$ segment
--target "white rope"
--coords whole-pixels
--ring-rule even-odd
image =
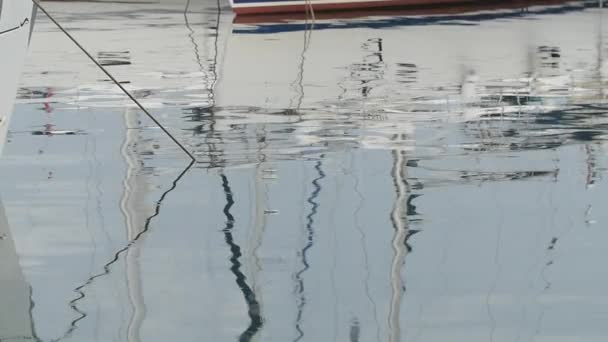
[[[313,28],[316,20],[314,9],[312,5],[312,0],[305,0],[305,5],[306,21],[308,21],[309,17],[309,13],[312,23]]]

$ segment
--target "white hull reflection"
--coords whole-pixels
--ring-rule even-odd
[[[2,202],[0,200],[0,283],[2,286],[0,294],[0,340],[8,342],[25,341],[37,341],[32,312],[34,305],[32,298],[31,289],[24,277],[19,261],[18,255]]]
[[[2,202],[0,200],[0,282],[1,286],[0,297],[0,326],[0,341],[12,342],[17,341],[37,341],[32,314],[33,305],[31,289],[23,275],[15,245]],[[21,70],[30,39],[33,17],[32,1],[0,0],[0,156],[6,141],[8,129],[15,99]]]
[[[0,2],[0,117],[0,154],[4,145],[16,94],[20,75],[32,31],[34,14],[32,1],[5,0]]]
[[[413,139],[416,123],[440,120],[444,122],[464,122],[481,121],[496,115],[510,116],[551,111],[562,104],[582,99],[602,99],[606,94],[598,94],[594,84],[585,84],[590,78],[602,81],[608,69],[604,60],[593,53],[602,40],[602,11],[595,9],[597,2],[563,2],[554,6],[535,6],[533,1],[526,7],[453,14],[436,14],[419,17],[392,17],[386,12],[377,17],[343,20],[338,19],[296,20],[274,16],[237,24],[225,29],[227,37],[226,51],[221,51],[220,74],[214,94],[216,106],[228,116],[234,114],[229,124],[262,122],[269,123],[292,122],[297,129],[294,133],[302,146],[326,142],[323,131],[324,122],[343,122],[344,136],[338,143],[352,143],[368,148],[409,149],[422,141]],[[477,24],[495,21],[512,21],[505,30],[483,30]],[[589,15],[569,15],[566,23],[558,16],[563,13],[587,11],[598,11],[594,21],[589,21]],[[408,138],[395,142],[392,135],[406,133]],[[366,134],[348,134],[347,130],[360,130]],[[533,20],[552,16],[556,20]],[[220,121],[216,127],[227,130]],[[256,115],[238,115],[246,111]],[[531,20],[521,20],[522,14]]]

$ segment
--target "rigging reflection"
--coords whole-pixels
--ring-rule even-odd
[[[305,286],[304,275],[311,267],[308,258],[308,254],[313,246],[315,241],[315,221],[320,205],[318,198],[322,189],[321,181],[327,176],[322,168],[322,160],[324,156],[321,154],[321,159],[316,162],[314,168],[317,173],[317,177],[312,180],[313,189],[306,202],[310,205],[310,211],[306,217],[306,236],[305,243],[299,254],[302,266],[295,274],[296,285],[295,292],[297,298],[296,307],[297,311],[295,325],[297,335],[293,342],[301,341],[305,335],[302,325],[304,310],[307,302]]]
[[[247,283],[247,278],[241,269],[242,264],[240,261],[242,254],[242,249],[235,241],[233,235],[233,231],[235,224],[235,219],[230,210],[235,203],[234,196],[229,183],[228,179],[224,173],[221,176],[223,190],[225,195],[226,203],[223,209],[223,213],[226,218],[225,228],[223,230],[225,241],[229,248],[231,254],[230,261],[231,265],[230,270],[235,276],[236,283],[242,293],[247,306],[247,311],[250,321],[248,327],[243,331],[239,337],[239,342],[244,342],[251,341],[263,325],[263,320],[261,314],[260,306],[252,287]]]

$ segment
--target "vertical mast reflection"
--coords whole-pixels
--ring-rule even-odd
[[[391,244],[394,253],[391,265],[390,276],[391,289],[392,293],[389,311],[388,323],[389,329],[389,342],[396,342],[400,341],[401,330],[400,325],[400,313],[401,305],[404,289],[404,283],[401,275],[401,271],[405,261],[405,257],[408,251],[406,241],[408,235],[407,208],[404,207],[407,203],[408,184],[406,178],[406,159],[404,155],[404,151],[394,150],[392,153],[394,162],[391,174],[396,192],[396,199],[391,214],[391,221],[395,232]]]
[[[307,234],[306,243],[300,253],[302,264],[303,267],[295,274],[296,284],[296,293],[298,297],[297,302],[296,330],[298,334],[294,341],[295,342],[299,341],[303,338],[305,334],[301,327],[304,307],[306,302],[303,274],[311,267],[308,261],[308,252],[314,243],[314,219],[318,211],[320,204],[316,201],[322,189],[320,182],[326,176],[322,168],[322,160],[319,160],[315,165],[315,170],[317,171],[318,177],[312,180],[313,190],[307,201],[310,205],[310,212],[306,217],[306,228]],[[324,158],[322,154],[320,158]]]
[[[147,210],[141,206],[145,201],[145,192],[148,187],[140,173],[141,169],[136,147],[140,139],[139,130],[134,128],[138,126],[139,117],[137,111],[127,109],[124,116],[126,130],[125,138],[121,147],[121,154],[127,167],[123,184],[124,190],[120,202],[120,210],[124,217],[127,230],[127,240],[131,241],[143,231],[145,225],[143,214]],[[146,314],[146,306],[144,301],[141,277],[141,268],[139,263],[140,245],[135,243],[126,253],[126,276],[127,292],[132,311],[127,326],[127,342],[137,342],[141,341],[140,333],[142,324]]]
[[[247,278],[241,270],[241,264],[239,259],[242,255],[241,248],[234,240],[232,233],[235,223],[235,219],[230,210],[235,203],[232,191],[229,184],[228,178],[221,173],[222,185],[226,200],[226,204],[222,210],[226,218],[226,225],[223,230],[226,242],[230,249],[231,255],[230,261],[231,265],[230,270],[234,275],[236,279],[236,283],[242,293],[248,308],[248,315],[250,319],[250,325],[244,330],[239,337],[239,342],[249,342],[263,326],[263,320],[260,314],[260,307],[255,294],[252,289],[247,283]]]

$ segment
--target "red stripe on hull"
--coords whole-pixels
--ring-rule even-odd
[[[447,4],[439,6],[411,6],[359,9],[355,8],[351,8],[341,11],[321,11],[314,16],[318,19],[346,19],[370,16],[423,15],[437,15],[460,14],[477,11],[494,10],[505,10],[523,8],[530,6],[534,6],[543,5],[547,6],[564,4],[573,0],[515,0],[507,1],[488,0],[484,1],[472,1],[467,3]],[[269,12],[271,13],[248,13],[245,15],[237,15],[233,23],[242,24],[281,22],[289,20],[303,20],[308,17],[303,10],[300,12],[278,13]]]
[[[450,4],[472,2],[477,0],[383,0],[379,1],[350,2],[338,3],[312,3],[313,11],[333,11],[357,9],[392,8],[408,6],[424,6],[444,4]],[[284,13],[305,12],[308,5],[304,4],[298,4],[296,5],[276,5],[249,7],[238,7],[232,8],[237,15],[246,15],[268,13]]]

